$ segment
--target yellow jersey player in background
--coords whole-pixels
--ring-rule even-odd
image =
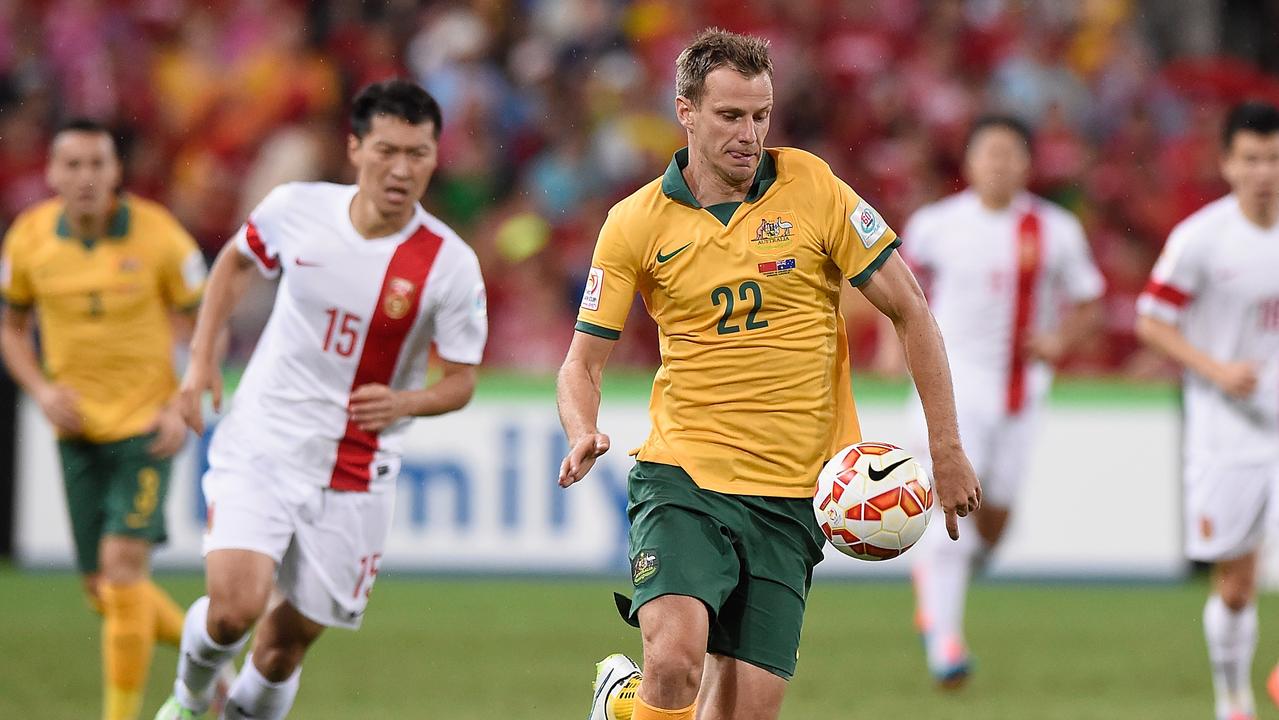
[[[204,260],[190,236],[165,209],[147,200],[117,192],[122,173],[113,138],[103,125],[81,119],[64,126],[52,141],[46,179],[58,196],[30,207],[15,220],[4,239],[0,284],[5,303],[0,325],[0,353],[12,377],[40,407],[56,432],[79,568],[92,605],[103,615],[104,720],[128,720],[137,717],[155,640],[177,646],[183,623],[183,611],[148,577],[151,546],[165,539],[164,506],[171,457],[181,448],[187,433],[173,401],[178,386],[173,361],[175,334],[190,335],[191,313],[199,303],[205,275]],[[33,316],[39,319],[40,358],[33,337]]]
[[[915,279],[894,250],[900,241],[875,210],[839,179],[822,160],[801,150],[763,147],[773,107],[772,67],[765,41],[712,29],[701,34],[677,59],[676,111],[688,139],[664,174],[615,206],[601,229],[576,328],[558,383],[558,406],[571,449],[561,465],[560,484],[566,487],[582,479],[610,444],[597,425],[602,371],[638,291],[659,328],[662,360],[651,395],[651,435],[637,451],[627,490],[634,600],[618,605],[641,628],[645,671],[620,654],[598,665],[591,720],[771,720],[778,716],[788,679],[795,671],[804,604],[824,540],[811,507],[816,478],[824,462],[860,436],[850,383],[848,342],[838,307],[841,284],[847,280],[895,323],[927,414],[938,493],[952,537],[957,537],[956,518],[977,509],[981,490],[959,442],[950,378],[940,334]]]

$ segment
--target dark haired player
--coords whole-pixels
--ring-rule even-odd
[[[953,376],[960,434],[983,488],[983,507],[960,523],[968,527],[953,544],[928,537],[914,553],[913,575],[917,602],[916,620],[923,636],[929,670],[944,688],[962,684],[970,669],[963,629],[963,611],[971,572],[998,544],[1027,471],[1038,410],[1052,382],[1053,364],[1099,327],[1103,281],[1092,260],[1081,225],[1069,211],[1026,191],[1031,171],[1031,133],[1020,121],[1008,116],[992,115],[979,118],[969,131],[964,170],[968,188],[918,210],[906,225],[902,253],[926,281],[930,306],[942,331]],[[916,400],[913,404],[916,440],[914,446],[928,465],[924,417]]]
[[[297,692],[302,658],[325,627],[359,628],[391,523],[400,447],[411,417],[440,415],[464,407],[472,394],[486,336],[485,292],[474,252],[451,230],[418,205],[436,166],[441,115],[431,95],[411,82],[392,80],[365,88],[354,100],[347,154],[359,173],[356,186],[300,182],[280,186],[264,199],[215,262],[193,338],[191,364],[181,388],[181,409],[189,425],[202,432],[201,398],[208,391],[219,406],[221,387],[213,344],[254,271],[281,278],[272,315],[248,365],[233,406],[214,434],[203,487],[210,514],[204,544],[208,593],[187,611],[174,693],[156,718],[193,718],[207,710],[211,677],[239,652],[256,622],[255,643],[230,693],[224,718],[285,718]],[[429,351],[433,343],[441,361],[441,378],[424,389]]]
[[[1279,509],[1279,312],[1279,110],[1265,103],[1244,103],[1230,112],[1223,135],[1222,172],[1232,192],[1202,208],[1174,227],[1138,304],[1138,337],[1184,367],[1184,537],[1189,558],[1213,564],[1211,592],[1202,616],[1213,676],[1217,720],[1252,720],[1256,716],[1250,676],[1257,639],[1256,578],[1258,550]],[[1270,692],[1279,697],[1279,676],[1271,675]]]
[[[53,136],[46,178],[58,196],[27,209],[15,221],[5,236],[0,284],[5,303],[0,328],[0,352],[13,379],[36,401],[56,432],[77,561],[91,605],[103,615],[102,649],[104,678],[103,719],[130,720],[137,718],[155,641],[176,644],[181,632],[181,609],[149,576],[151,546],[165,540],[164,506],[172,455],[180,449],[187,434],[176,406],[177,376],[172,362],[175,336],[185,339],[204,284],[205,263],[192,238],[162,206],[120,191],[121,167],[109,129],[91,119],[69,121]],[[33,338],[37,317],[41,336],[39,354]]]

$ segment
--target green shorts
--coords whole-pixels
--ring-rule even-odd
[[[788,679],[795,673],[804,609],[814,566],[821,560],[824,539],[808,499],[729,495],[699,488],[680,467],[639,461],[630,473],[628,491],[629,539],[634,597],[630,604],[620,598],[619,607],[630,624],[637,624],[637,610],[649,600],[672,593],[701,599],[710,611],[708,652],[738,659]]]
[[[95,443],[82,440],[60,440],[58,444],[79,570],[85,574],[97,572],[100,540],[106,535],[119,535],[160,543],[166,539],[164,512],[171,460],[154,458],[147,449],[154,436],[144,435],[108,443]]]

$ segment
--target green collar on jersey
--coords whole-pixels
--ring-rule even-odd
[[[675,152],[662,178],[662,191],[669,198],[677,202],[699,209],[703,207],[696,199],[689,188],[682,174],[682,170],[688,165],[689,152],[686,146]],[[744,198],[745,202],[754,202],[762,196],[777,178],[776,162],[771,154],[766,149],[761,155],[753,182]],[[721,203],[711,207],[717,209],[730,204]],[[737,203],[732,203],[734,210]],[[718,217],[719,213],[711,212]],[[731,217],[731,211],[727,214]]]
[[[116,207],[109,221],[106,232],[106,237],[118,239],[122,239],[128,234],[130,225],[130,209],[126,200],[123,196],[117,199]],[[64,239],[79,239],[87,247],[91,247],[97,238],[76,238],[65,211],[58,214],[55,231],[58,237]]]

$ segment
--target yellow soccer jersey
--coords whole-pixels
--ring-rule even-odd
[[[889,257],[900,241],[876,211],[833,174],[826,163],[805,151],[780,147],[764,153],[746,201],[701,208],[680,173],[687,162],[687,149],[677,152],[665,174],[614,206],[601,229],[578,318],[577,331],[617,340],[637,290],[659,328],[662,364],[655,377],[650,403],[651,433],[645,443],[633,452],[640,460],[679,465],[702,487],[724,493],[787,497],[810,497],[821,465],[841,447],[861,439],[852,396],[846,333],[838,308],[841,282],[864,283]]]
[[[5,301],[16,308],[35,308],[38,318],[45,371],[56,382],[70,386],[79,394],[85,439],[106,443],[142,433],[176,390],[170,309],[189,310],[198,305],[205,277],[205,263],[193,240],[170,214],[158,204],[131,195],[121,196],[105,237],[94,240],[73,237],[60,200],[50,199],[29,209],[15,220],[4,240],[0,285]]]

